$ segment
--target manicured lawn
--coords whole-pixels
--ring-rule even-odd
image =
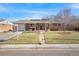
[[[49,31],[51,32],[46,32],[45,35],[45,39],[47,44],[79,44],[79,32],[74,32],[70,31],[72,32],[66,31],[68,32],[58,31]]]
[[[26,32],[22,33],[22,34],[18,36],[18,40],[17,41],[17,37],[14,37],[4,42],[6,44],[38,44],[39,42],[39,34],[37,33],[27,32]]]
[[[46,44],[79,44],[79,32],[71,31],[72,32],[68,31],[65,32],[61,31],[48,31],[50,32],[45,32],[45,38]],[[26,32],[22,33],[22,34],[18,36],[18,40],[17,41],[17,37],[14,37],[8,40],[1,43],[2,45],[2,43],[7,44],[39,44],[39,33],[35,32]]]

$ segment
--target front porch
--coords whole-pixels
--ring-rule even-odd
[[[46,31],[50,28],[49,27],[48,25],[50,24],[44,23],[34,23],[36,24],[32,23],[30,24],[25,24],[25,31],[35,31],[42,30]]]

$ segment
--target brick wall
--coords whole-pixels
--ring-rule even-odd
[[[13,26],[8,25],[0,24],[0,31],[6,31],[13,30]]]

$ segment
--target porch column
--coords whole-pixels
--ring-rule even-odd
[[[18,24],[16,24],[17,30],[17,40],[19,40],[18,37],[19,37],[18,34]]]
[[[45,32],[46,30],[46,22],[45,24]]]
[[[24,31],[26,31],[26,24],[24,24],[25,28]]]
[[[36,22],[35,24],[35,32],[36,30]]]

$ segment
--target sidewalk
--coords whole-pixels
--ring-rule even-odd
[[[43,48],[52,49],[56,49],[58,48],[65,49],[63,48],[67,49],[71,48],[72,49],[79,49],[79,44],[47,44],[43,45],[33,44],[27,44],[15,45],[11,45],[5,44],[7,45],[0,45],[0,49],[5,48],[3,49],[10,48],[24,48],[28,49],[39,48]]]

